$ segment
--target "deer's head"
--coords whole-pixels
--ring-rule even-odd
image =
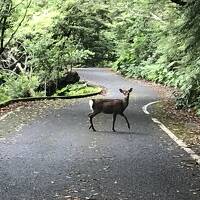
[[[119,89],[119,90],[124,96],[128,97],[130,93],[131,93],[133,89],[131,87],[129,90],[125,90]]]

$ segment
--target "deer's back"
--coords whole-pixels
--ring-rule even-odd
[[[104,113],[106,114],[119,113],[123,112],[123,101],[119,99],[93,99],[93,109]]]

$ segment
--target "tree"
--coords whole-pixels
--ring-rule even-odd
[[[31,0],[28,1],[25,11],[24,15],[23,15],[21,20],[17,26],[15,28],[10,34],[11,35],[6,34],[11,27],[11,19],[10,19],[15,10],[24,0],[22,0],[19,4],[15,5],[13,5],[13,1],[11,0],[2,0],[0,4],[0,55],[3,53],[6,48],[10,43],[14,37],[22,23],[24,21],[27,14],[28,9],[31,3]]]
[[[75,43],[79,45],[82,49],[88,50],[93,53],[85,61],[85,65],[96,66],[106,60],[109,60],[110,56],[110,47],[111,43],[105,36],[105,31],[109,29],[110,20],[108,6],[104,5],[104,4],[94,0],[93,1],[81,0],[75,0],[73,1],[69,1],[62,5],[61,11],[62,15],[57,21],[54,27],[54,38],[69,38],[75,41]]]

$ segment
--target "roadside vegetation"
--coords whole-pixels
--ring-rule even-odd
[[[180,110],[178,111],[174,108],[173,103],[175,102],[166,100],[161,102],[160,102],[152,106],[150,110],[152,115],[167,126],[175,135],[187,144],[187,146],[194,150],[197,154],[200,154],[200,118],[195,115],[195,113],[190,110]]]
[[[20,97],[62,94],[67,95],[76,91],[80,90],[67,84],[73,84],[79,81],[78,75],[72,71],[77,67],[100,67],[109,66],[118,71],[125,76],[148,80],[168,86],[177,88],[176,97],[176,108],[181,109],[194,109],[197,114],[200,114],[200,84],[199,79],[200,75],[199,56],[200,50],[199,29],[200,1],[190,0],[141,0],[135,1],[109,0],[105,1],[95,0],[44,0],[40,1],[22,0],[5,0],[0,2],[0,101]],[[69,77],[69,82],[62,84]]]
[[[107,28],[106,21],[108,21],[107,11],[103,5],[96,6],[96,2],[78,1],[58,1],[52,0],[48,1],[14,0],[5,0],[0,3],[0,77],[0,102],[11,98],[39,96],[50,96],[55,94],[56,90],[60,90],[67,85],[77,83],[80,78],[76,72],[73,72],[72,68],[82,66],[98,65],[106,60],[107,45],[109,42],[105,37],[103,31]],[[92,88],[85,88],[85,90],[81,89],[80,93],[91,92]],[[70,91],[74,95],[78,88],[74,87],[74,92]],[[92,90],[98,91],[98,88]]]
[[[169,1],[163,0],[159,1],[151,0],[140,0],[133,2],[125,3],[125,6],[120,7],[119,11],[120,15],[116,15],[113,26],[115,41],[117,41],[116,56],[116,60],[114,63],[114,69],[119,71],[126,76],[144,79],[163,84],[167,86],[171,86],[177,88],[176,99],[176,108],[194,108],[200,115],[200,102],[199,100],[200,90],[199,74],[200,76],[199,57],[199,36],[198,31],[200,27],[198,22],[200,1],[194,1]]]
[[[61,90],[57,90],[55,94],[53,95],[56,96],[73,96],[80,95],[91,94],[101,92],[102,88],[100,87],[89,85],[87,83],[83,82],[79,82],[74,84],[68,84],[65,88],[64,86]]]

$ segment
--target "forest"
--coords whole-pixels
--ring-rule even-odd
[[[176,99],[176,108],[191,108],[195,109],[196,113],[200,115],[200,26],[199,22],[200,16],[200,0],[134,0],[41,0],[1,0],[0,5],[0,102],[15,98],[54,95],[58,89],[60,90],[69,83],[62,80],[70,79],[71,84],[77,83],[79,79],[78,74],[74,72],[76,67],[109,67],[116,71],[120,72],[123,76],[146,80],[172,87],[177,88]]]

